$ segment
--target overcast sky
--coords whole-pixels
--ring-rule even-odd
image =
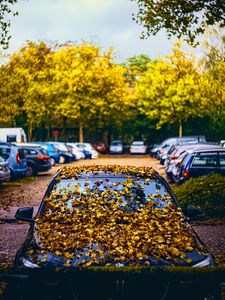
[[[19,11],[19,16],[12,18],[11,32],[12,38],[10,43],[9,52],[17,50],[28,40],[36,41],[41,40],[50,40],[64,42],[69,40],[79,43],[83,40],[94,41],[97,45],[101,46],[105,49],[111,46],[115,48],[118,54],[118,59],[122,60],[128,57],[144,53],[153,58],[159,55],[171,54],[172,41],[168,40],[163,32],[146,40],[141,40],[140,35],[143,28],[132,20],[132,13],[138,12],[136,4],[130,0],[19,0],[19,3],[14,7]]]

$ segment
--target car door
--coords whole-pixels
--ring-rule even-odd
[[[214,151],[215,152],[201,152],[196,153],[193,160],[189,170],[190,174],[190,177],[197,177],[209,174],[213,172],[217,172],[219,167],[218,162],[218,153]]]

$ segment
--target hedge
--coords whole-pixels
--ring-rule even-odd
[[[192,205],[203,209],[208,216],[225,216],[225,177],[219,174],[213,173],[207,176],[203,176],[196,178],[192,178],[183,184],[178,186],[174,186],[173,189],[174,193],[182,208],[186,209],[188,205]]]

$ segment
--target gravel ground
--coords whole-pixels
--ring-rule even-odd
[[[7,183],[1,186],[0,187],[0,263],[11,263],[17,251],[24,240],[29,226],[28,224],[21,222],[14,223],[14,214],[18,207],[27,206],[34,206],[36,211],[38,207],[46,189],[52,178],[58,169],[58,167],[54,167],[47,173],[13,183]],[[192,224],[195,230],[205,244],[209,247],[216,258],[218,264],[225,267],[225,220],[216,220],[216,222],[200,222]],[[147,166],[151,166],[163,175],[165,175],[163,167],[154,159],[147,156],[130,156],[104,156],[101,158],[94,160],[86,160],[73,163],[77,165],[90,164],[117,164],[124,165]]]

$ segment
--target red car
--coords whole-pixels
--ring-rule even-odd
[[[101,142],[99,143],[97,143],[93,146],[95,149],[97,151],[104,154],[105,153],[107,152],[107,148],[105,144]]]

